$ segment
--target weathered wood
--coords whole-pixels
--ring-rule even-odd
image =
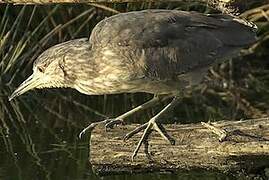
[[[175,124],[165,126],[168,133],[174,137],[176,141],[176,145],[168,145],[155,131],[150,137],[149,146],[153,161],[148,161],[142,149],[138,154],[135,160],[132,163],[131,158],[134,149],[138,141],[142,134],[142,132],[136,135],[131,139],[126,142],[122,140],[125,134],[136,127],[138,125],[132,125],[120,126],[106,132],[104,131],[103,127],[98,127],[94,129],[91,135],[90,154],[90,161],[96,173],[103,175],[121,173],[159,171],[182,171],[198,169],[203,170],[213,170],[223,172],[234,172],[240,170],[247,172],[261,168],[269,167],[269,118],[263,118],[261,119],[256,119],[240,121],[223,121],[212,123],[215,127],[224,129],[228,134],[224,142],[219,142],[218,136],[208,129],[200,124],[177,125]]]

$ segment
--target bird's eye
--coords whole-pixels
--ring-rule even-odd
[[[42,73],[44,73],[45,68],[41,66],[37,66],[38,71]]]

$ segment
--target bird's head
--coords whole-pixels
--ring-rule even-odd
[[[52,47],[45,51],[37,58],[33,64],[33,71],[32,75],[27,78],[11,95],[8,100],[11,100],[16,97],[21,95],[30,90],[36,88],[40,89],[42,88],[65,87],[71,87],[72,81],[75,77],[73,72],[72,74],[72,67],[76,65],[77,55],[80,51],[84,51],[86,47],[85,46],[86,38],[82,38],[84,39],[79,39],[66,42]]]

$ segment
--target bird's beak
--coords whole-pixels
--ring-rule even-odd
[[[32,78],[34,77],[33,74],[25,80],[13,93],[9,96],[9,101],[10,101],[14,98],[21,95],[30,90],[36,87],[37,87],[38,83],[38,79],[36,78]]]

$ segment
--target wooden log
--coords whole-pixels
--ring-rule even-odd
[[[142,131],[136,135],[131,139],[125,142],[123,140],[124,135],[128,132],[134,129],[137,125],[132,125],[120,126],[105,132],[103,127],[96,127],[91,134],[90,149],[90,161],[94,171],[98,174],[103,175],[124,173],[137,172],[170,171],[208,170],[220,172],[234,172],[242,170],[248,172],[262,168],[269,167],[269,118],[263,118],[240,121],[221,121],[212,124],[215,128],[227,133],[224,141],[220,142],[217,134],[210,128],[205,127],[201,124],[191,124],[181,125],[177,124],[165,125],[167,132],[175,138],[177,144],[173,145],[168,144],[154,131],[150,137],[149,146],[152,160],[147,159],[142,147],[134,161],[130,161],[134,149],[138,141],[142,134]]]

